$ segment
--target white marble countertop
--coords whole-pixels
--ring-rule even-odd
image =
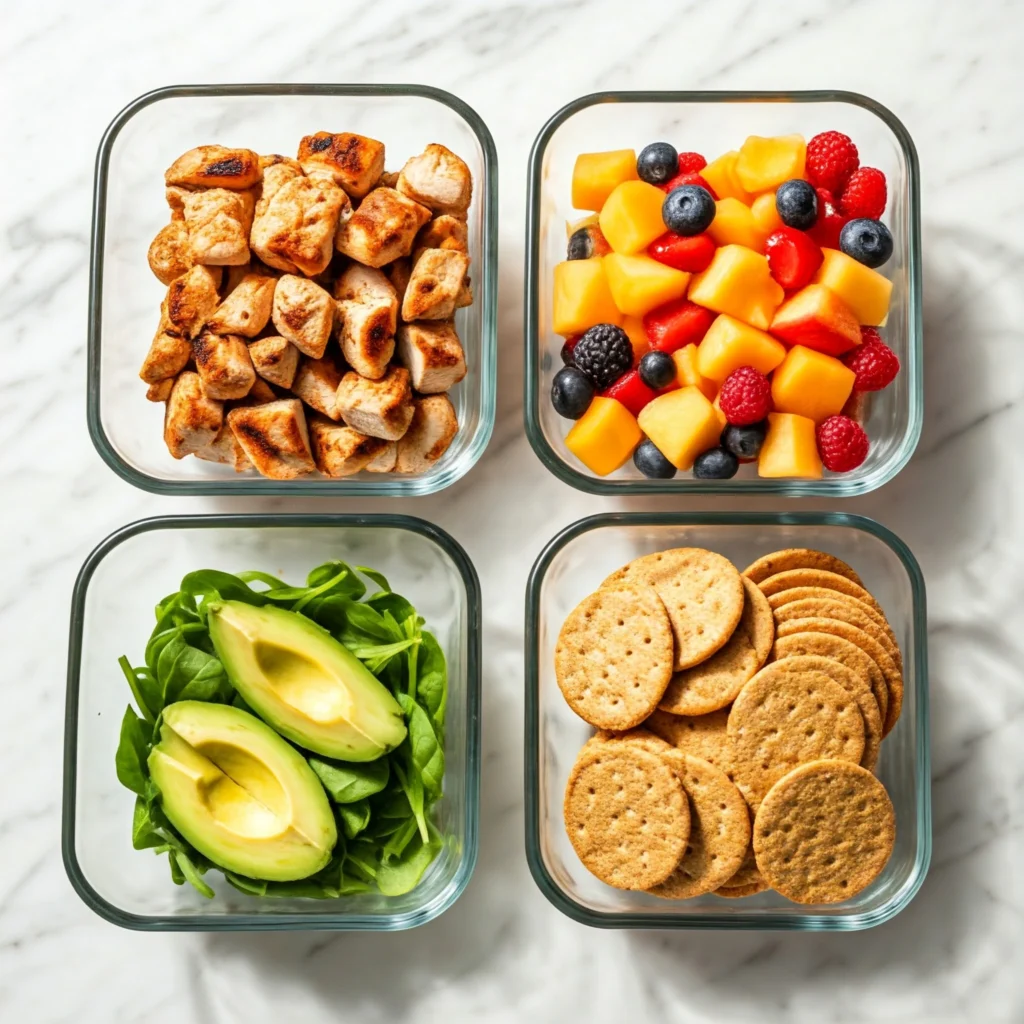
[[[1018,1021],[1024,1018],[1024,684],[1024,544],[1019,533],[1024,505],[1024,203],[1021,199],[1024,7],[1014,2],[718,2],[386,3],[273,3],[91,4],[37,0],[5,7],[0,48],[4,158],[0,163],[1,454],[4,593],[0,634],[5,660],[0,738],[0,1017],[11,1022],[153,1022],[567,1020],[778,1021]],[[87,551],[113,528],[149,514],[222,510],[399,510],[395,502],[166,499],[131,489],[102,464],[85,433],[85,332],[90,202],[94,151],[106,122],[132,97],[166,83],[247,81],[426,81],[462,95],[488,122],[498,146],[501,175],[500,395],[496,434],[481,464],[448,492],[402,503],[401,510],[435,520],[463,542],[483,578],[486,658],[482,846],[475,877],[456,907],[423,929],[399,935],[142,935],[120,930],[94,916],[72,893],[60,861],[59,826],[66,620],[73,578]],[[522,596],[529,565],[553,532],[582,515],[618,507],[673,507],[673,500],[615,502],[574,492],[548,475],[525,442],[521,414],[521,287],[526,159],[532,139],[547,116],[578,94],[605,88],[846,88],[870,94],[894,110],[915,137],[923,169],[927,415],[915,459],[892,484],[842,507],[878,518],[906,539],[922,564],[929,586],[935,850],[930,874],[916,900],[893,923],[850,935],[617,933],[587,930],[548,905],[529,877],[522,848]],[[697,499],[689,507],[725,507],[726,502]],[[738,499],[730,507],[772,506]]]

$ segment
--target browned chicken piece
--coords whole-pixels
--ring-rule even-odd
[[[146,396],[147,400],[155,403],[164,402],[169,398],[174,382],[174,378],[167,378],[156,383],[148,385]]]
[[[425,249],[413,266],[402,304],[402,319],[408,321],[424,319],[435,320],[450,319],[454,314],[456,301],[464,283],[469,267],[469,258],[463,252],[441,249]]]
[[[280,336],[267,336],[249,344],[249,354],[256,372],[267,381],[287,389],[291,388],[298,367],[299,351],[286,339]]]
[[[244,398],[255,383],[255,374],[244,338],[234,335],[221,335],[205,330],[192,343],[193,356],[205,391],[211,398],[224,400]]]
[[[473,305],[474,297],[471,281],[467,274],[455,300],[455,309],[467,307]]]
[[[367,380],[351,370],[343,377],[337,392],[337,406],[342,418],[348,426],[364,434],[389,440],[398,440],[406,431],[413,416],[412,392],[408,370],[400,367],[391,367],[383,379],[377,381]]]
[[[376,140],[356,134],[319,132],[301,139],[298,151],[298,160],[306,174],[311,177],[326,175],[353,198],[360,199],[367,194],[380,178],[384,168],[385,152],[384,144]]]
[[[472,179],[470,170],[464,161],[443,145],[432,143],[426,147],[423,153],[408,160],[399,174],[397,190],[438,214],[465,215],[471,202],[472,190]]]
[[[238,473],[252,468],[252,464],[230,427],[225,424],[211,443],[195,451],[193,455],[202,460],[229,465]]]
[[[336,329],[342,353],[350,366],[364,377],[379,379],[384,375],[394,351],[394,334],[397,326],[398,302],[395,290],[382,271],[353,263],[335,283],[334,294],[337,301]]]
[[[398,180],[398,172],[389,172],[385,171],[381,175],[376,184],[375,187],[384,187],[395,188]]]
[[[170,327],[190,338],[195,337],[220,303],[218,288],[221,278],[221,268],[197,265],[171,283],[162,307],[162,312]]]
[[[184,221],[184,205],[185,197],[193,191],[192,189],[184,188],[177,186],[168,186],[165,190],[165,197],[171,212],[172,221]]]
[[[222,188],[212,188],[188,193],[184,196],[184,223],[188,230],[189,250],[193,262],[219,266],[247,264],[250,258],[249,236],[256,201],[251,191],[234,191]]]
[[[218,334],[235,334],[250,338],[259,334],[270,320],[277,279],[250,272],[243,277],[228,294],[206,323],[206,329]]]
[[[401,325],[398,330],[396,355],[398,359],[409,371],[413,389],[424,394],[442,393],[465,378],[467,371],[463,350],[453,324],[448,321],[436,322],[423,322]]]
[[[278,395],[268,383],[259,377],[254,380],[253,385],[249,392],[241,402],[247,405],[256,405],[278,400]]]
[[[264,155],[260,155],[258,159],[261,172],[264,176],[265,181],[265,173],[268,168],[278,165],[286,165],[292,168],[299,174],[303,173],[301,166],[298,161],[280,154],[268,154]]]
[[[345,425],[335,423],[321,416],[313,416],[309,422],[309,430],[314,459],[318,469],[326,476],[337,478],[351,476],[361,471],[391,443],[382,439],[367,436]]]
[[[256,272],[252,261],[245,264],[228,266],[224,268],[221,286],[219,290],[222,298],[227,298],[248,274]],[[263,276],[272,276],[270,273]]]
[[[148,250],[148,260],[150,268],[163,285],[170,285],[173,280],[187,272],[195,264],[190,254],[188,230],[182,220],[172,220],[157,233]]]
[[[314,409],[335,421],[340,420],[340,413],[337,406],[337,391],[342,378],[341,372],[332,356],[328,354],[320,359],[311,359],[305,358],[300,361],[291,389],[294,394]]]
[[[335,312],[335,304],[330,294],[314,282],[295,275],[285,275],[279,279],[275,288],[272,312],[272,320],[279,334],[293,344],[301,353],[315,359],[323,356],[333,327]]]
[[[404,300],[405,293],[411,273],[412,264],[410,258],[401,258],[388,265],[384,271],[395,289],[399,307]]]
[[[418,473],[428,471],[446,452],[458,430],[458,424],[454,408],[446,394],[435,394],[415,398],[413,419],[405,435],[398,441],[395,471],[399,473]]]
[[[255,468],[264,476],[274,479],[292,479],[315,470],[310,447],[306,421],[302,403],[297,399],[280,399],[274,402],[234,408],[227,415],[228,424]]]
[[[210,188],[248,189],[260,180],[259,156],[250,149],[231,148],[215,145],[198,146],[180,156],[165,173],[165,181],[168,185],[189,186]]]
[[[223,424],[223,406],[221,402],[208,396],[204,391],[198,373],[186,371],[180,374],[175,381],[166,405],[164,429],[164,437],[168,450],[174,458],[180,459],[208,445],[215,439]]]
[[[448,214],[438,215],[426,225],[418,235],[413,259],[415,263],[417,250],[429,248],[448,249],[468,254],[468,244],[467,227],[465,221]]]
[[[386,442],[386,447],[380,451],[380,453],[370,460],[364,468],[367,472],[374,473],[389,473],[394,470],[397,458],[397,442]]]
[[[174,378],[188,363],[191,357],[191,346],[187,337],[178,329],[172,326],[162,312],[160,323],[139,373],[140,378],[148,384],[155,385],[165,380]]]
[[[410,253],[417,233],[430,217],[430,211],[394,189],[383,187],[373,190],[365,197],[350,218],[340,223],[335,239],[335,245],[339,251],[365,265],[377,268]]]

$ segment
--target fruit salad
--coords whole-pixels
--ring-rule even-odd
[[[553,272],[553,330],[565,339],[550,396],[556,413],[574,422],[565,439],[569,451],[592,472],[602,477],[619,471],[630,459],[644,477],[667,480],[688,471],[697,479],[730,479],[748,462],[762,478],[815,479],[856,469],[868,456],[870,440],[863,426],[864,395],[887,388],[899,372],[900,362],[882,335],[893,284],[880,270],[893,254],[893,237],[882,220],[888,195],[884,173],[862,164],[855,142],[838,131],[813,136],[748,137],[741,147],[709,162],[697,152],[680,152],[669,142],[653,142],[642,149],[580,154],[572,176],[572,204],[587,215],[567,223],[567,254]]]

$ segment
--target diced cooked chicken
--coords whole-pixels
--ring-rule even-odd
[[[430,211],[425,207],[407,198],[395,189],[381,187],[373,190],[364,198],[352,216],[340,222],[334,243],[340,252],[368,266],[380,267],[410,253],[418,231],[430,218]]]
[[[411,260],[407,258],[401,258],[388,265],[384,271],[395,290],[399,306],[402,304],[411,274]]]
[[[165,181],[168,185],[189,186],[210,188],[248,189],[260,180],[259,156],[250,149],[231,148],[215,145],[205,145],[189,150],[177,159],[165,173]]]
[[[218,334],[235,334],[250,338],[259,334],[270,320],[277,279],[250,272],[239,281],[217,308],[206,324],[206,329]]]
[[[314,282],[295,275],[285,275],[279,279],[275,288],[272,312],[273,322],[280,335],[292,343],[301,353],[315,359],[323,356],[334,323],[335,305],[330,294]]]
[[[320,416],[313,416],[309,422],[309,430],[314,459],[320,472],[329,477],[344,477],[354,475],[367,467],[368,463],[390,446],[390,442],[363,434],[345,425],[339,424]]]
[[[298,161],[292,158],[279,154],[267,154],[258,156],[259,168],[265,179],[265,173],[268,168],[280,165],[286,165],[290,167],[299,174],[303,173],[300,165]]]
[[[389,440],[398,440],[407,430],[413,414],[412,392],[408,370],[393,366],[380,381],[367,380],[354,372],[345,373],[337,392],[337,408],[346,424],[361,433]]]
[[[447,321],[439,322],[421,322],[401,325],[398,330],[396,354],[398,359],[409,371],[413,388],[424,395],[444,392],[465,378],[467,371],[463,350],[453,324]]]
[[[433,248],[453,250],[468,254],[468,244],[467,227],[465,221],[449,214],[441,214],[430,221],[420,232],[416,241],[416,250]],[[417,257],[414,253],[414,262]]]
[[[438,214],[464,215],[470,205],[472,193],[472,178],[469,168],[463,160],[443,145],[432,143],[419,155],[408,160],[400,172],[396,187],[399,191]]]
[[[174,382],[174,378],[167,378],[151,385],[147,388],[146,397],[147,400],[155,403],[164,402],[169,398]]]
[[[249,344],[249,354],[256,372],[267,381],[287,389],[291,388],[298,367],[299,351],[286,339],[280,336],[267,336]]]
[[[189,248],[189,237],[187,228],[182,220],[172,220],[157,233],[148,250],[148,260],[150,268],[162,284],[169,285],[175,279],[188,271],[194,264]]]
[[[211,265],[240,265],[250,262],[249,235],[255,204],[252,191],[234,191],[222,188],[212,188],[186,193],[183,198],[184,210],[184,223],[188,231],[189,253],[193,262]]]
[[[195,337],[220,303],[218,288],[221,278],[221,268],[196,265],[171,283],[163,304],[162,313],[171,327],[189,338]]]
[[[383,172],[385,157],[385,145],[374,139],[351,133],[332,134],[325,131],[301,138],[298,153],[298,159],[305,173],[311,177],[326,175],[353,198],[360,199],[372,189]]]
[[[170,324],[163,313],[159,325],[139,373],[140,378],[148,384],[155,385],[165,380],[174,378],[188,363],[191,358],[191,346],[189,340],[182,331]]]
[[[399,473],[412,473],[423,472],[431,468],[446,452],[458,430],[458,424],[454,408],[447,395],[437,394],[414,398],[414,417],[405,435],[398,441],[395,471]]]
[[[256,272],[252,261],[245,264],[224,267],[221,285],[219,289],[222,299],[226,299],[248,274]],[[263,276],[273,276],[274,272],[272,271]]]
[[[165,198],[171,211],[171,217],[172,221],[184,221],[184,202],[185,198],[193,189],[176,186],[168,186],[165,190]]]
[[[425,249],[413,266],[402,304],[402,319],[408,321],[423,319],[441,320],[453,317],[456,302],[465,280],[469,265],[469,258],[463,252],[441,249]]]
[[[221,335],[205,330],[192,343],[193,356],[205,391],[211,398],[224,400],[244,398],[255,383],[255,373],[244,339],[236,335]]]
[[[316,470],[310,448],[306,421],[302,403],[297,399],[282,399],[262,404],[241,406],[233,409],[226,415],[228,424],[254,466],[262,475],[275,479],[291,479]]]
[[[341,276],[335,284],[334,293],[337,303],[336,327],[339,341],[344,357],[353,369],[365,377],[376,379],[383,377],[394,351],[394,335],[397,324],[398,302],[395,290],[382,271],[353,263]]]
[[[397,442],[394,441],[386,443],[386,447],[372,459],[364,467],[367,472],[374,473],[389,473],[394,470],[397,458]]]
[[[474,300],[472,285],[469,277],[467,274],[455,300],[455,309],[471,306]]]
[[[230,466],[238,473],[252,468],[252,464],[238,440],[233,431],[225,424],[211,443],[195,451],[194,455],[201,460],[225,464]]]
[[[381,175],[376,184],[375,187],[385,187],[394,188],[396,187],[399,175],[398,172],[389,172],[385,171]]]
[[[259,377],[254,380],[253,385],[249,392],[241,402],[247,405],[260,404],[278,400],[278,395],[266,381]]]
[[[341,419],[337,404],[337,395],[342,376],[333,356],[327,355],[320,359],[311,359],[305,358],[300,361],[291,389],[294,394],[319,412],[335,421]]]
[[[168,399],[165,412],[164,437],[167,448],[174,458],[180,459],[208,445],[215,439],[223,424],[223,406],[221,402],[208,396],[203,389],[199,375],[191,371],[184,371],[177,377]]]

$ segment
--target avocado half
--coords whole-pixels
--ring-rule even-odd
[[[166,707],[161,716],[160,737],[147,758],[152,780],[160,791],[160,801],[167,818],[197,850],[220,867],[245,876],[272,881],[293,881],[313,875],[327,864],[338,839],[335,820],[322,785],[303,757],[263,722],[246,712],[232,706],[185,700]]]
[[[257,607],[241,602],[228,601],[212,603],[207,612],[211,639],[233,685],[253,710],[282,735],[310,751],[341,760],[356,762],[373,761],[401,744],[407,732],[401,708],[389,691],[352,653],[317,624],[303,615],[270,606]]]

